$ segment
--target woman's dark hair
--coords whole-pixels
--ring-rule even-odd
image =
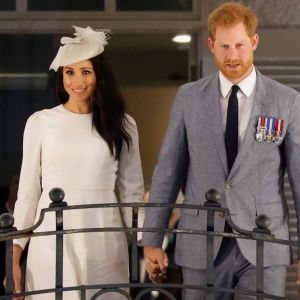
[[[124,140],[129,148],[131,143],[131,137],[126,128],[130,125],[130,124],[125,114],[125,102],[121,94],[118,86],[111,66],[104,54],[101,54],[90,59],[96,75],[96,87],[91,100],[93,115],[92,119],[93,125],[99,134],[106,142],[112,155],[114,155],[115,159],[119,160]],[[56,89],[56,93],[61,103],[65,103],[68,101],[69,97],[68,93],[64,90],[62,68],[61,66],[57,72]]]

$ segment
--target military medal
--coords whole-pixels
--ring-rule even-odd
[[[269,143],[273,142],[277,144],[280,144],[283,139],[282,135],[284,123],[284,119],[279,119],[272,117],[268,117],[260,116],[258,119],[257,130],[255,135],[255,139],[259,142],[267,141],[265,142]]]
[[[255,137],[258,142],[262,142],[265,138],[266,130],[266,118],[262,116],[260,117],[259,118],[257,128],[257,132],[255,136]]]
[[[275,129],[275,124],[274,120],[275,121],[273,117],[268,117],[266,121],[267,123],[267,133],[265,139],[266,142],[269,143],[273,142],[273,137],[275,136],[273,136]]]
[[[276,121],[275,130],[276,134],[273,139],[273,141],[277,144],[278,144],[282,141],[283,137],[282,139],[282,133],[284,121],[283,119],[277,119]]]

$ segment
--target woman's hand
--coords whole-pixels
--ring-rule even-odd
[[[20,258],[23,251],[23,250],[19,245],[15,244],[13,246],[13,271],[14,289],[14,293],[20,293],[21,291],[21,277]],[[22,297],[15,297],[12,299],[17,300],[24,300],[24,299],[23,295]],[[6,288],[6,276],[3,283]]]

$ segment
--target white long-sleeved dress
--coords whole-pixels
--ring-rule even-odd
[[[112,156],[106,143],[92,127],[92,114],[76,114],[65,109],[62,104],[53,108],[40,111],[35,113],[28,119],[24,133],[23,148],[23,156],[18,195],[14,213],[15,225],[19,230],[30,227],[38,220],[41,208],[49,207],[50,202],[49,191],[55,187],[61,187],[65,193],[65,201],[70,205],[75,205],[105,203],[116,203],[115,187],[117,186],[121,202],[130,202],[143,201],[143,180],[139,150],[137,129],[134,120],[128,116],[131,124],[128,128],[132,138],[130,151],[124,143],[119,162]],[[72,286],[105,283],[128,283],[128,251],[126,238],[124,232],[81,233],[64,235],[63,287]],[[55,287],[55,236],[30,238],[26,272],[26,290],[36,290]],[[97,209],[73,210],[64,211],[64,229],[79,228],[122,226],[121,214],[118,208],[101,208]],[[55,222],[54,213],[48,213],[42,224],[36,231],[42,231],[55,230]],[[127,225],[131,227],[131,209],[124,209],[123,216]],[[62,299],[79,299],[79,292],[65,292]],[[54,299],[53,293],[26,298],[29,299]],[[13,241],[23,248],[28,243],[26,238]],[[120,295],[107,294],[107,296],[99,299],[123,299]],[[143,213],[141,213],[139,225],[143,222]],[[92,294],[88,293],[88,300]]]

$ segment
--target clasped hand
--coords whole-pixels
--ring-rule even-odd
[[[144,256],[146,264],[146,269],[150,280],[155,283],[159,283],[163,282],[166,278],[166,275],[169,261],[168,258],[167,254],[163,251],[163,249],[159,247],[155,247],[145,246],[144,249]]]

